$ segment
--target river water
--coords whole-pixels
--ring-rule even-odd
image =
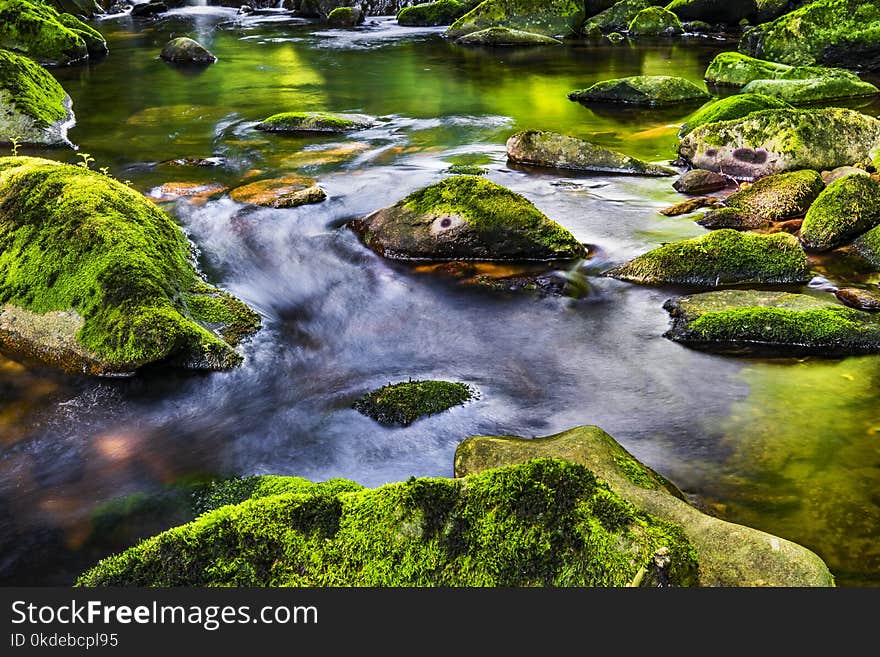
[[[0,358],[0,578],[3,584],[67,584],[100,557],[192,516],[173,506],[144,502],[209,477],[274,473],[320,480],[341,476],[372,486],[416,476],[451,476],[455,445],[472,434],[547,435],[582,424],[599,424],[640,459],[674,481],[705,511],[800,542],[825,558],[841,585],[879,585],[880,576],[880,358],[761,360],[716,356],[690,350],[661,337],[669,324],[662,303],[683,290],[634,286],[598,276],[603,270],[660,244],[705,232],[687,217],[667,218],[656,211],[681,199],[666,179],[563,174],[511,168],[503,144],[516,129],[539,128],[574,134],[654,162],[674,159],[677,127],[695,107],[645,111],[590,110],[565,98],[569,91],[606,78],[638,74],[677,74],[699,82],[708,60],[736,43],[700,38],[653,44],[498,50],[463,49],[442,39],[442,28],[401,28],[390,18],[372,19],[357,31],[333,30],[273,11],[241,18],[232,10],[194,6],[150,20],[116,16],[98,22],[110,45],[110,56],[89,66],[53,71],[73,98],[78,122],[69,135],[80,151],[28,151],[73,162],[85,157],[146,193],[166,182],[215,182],[226,186],[296,172],[314,176],[329,195],[325,203],[284,210],[249,210],[225,197],[200,203],[181,200],[163,205],[197,244],[205,273],[262,313],[264,328],[241,347],[246,362],[235,371],[202,375],[155,370],[124,380],[74,379]],[[389,263],[362,247],[344,224],[440,179],[451,163],[477,163],[489,169],[489,178],[523,194],[592,248],[575,270],[587,277],[587,294],[577,299],[482,291]],[[351,409],[352,401],[369,389],[408,378],[462,380],[479,388],[480,399],[404,428],[385,428]],[[354,111],[383,118],[378,127],[351,135],[308,138],[269,135],[253,130],[256,121],[286,110]],[[182,34],[196,38],[219,56],[217,64],[197,70],[173,69],[157,57],[167,39]],[[876,283],[879,275],[833,261],[815,263],[816,278],[804,290],[817,294],[839,282]],[[217,167],[171,166],[162,162],[185,157],[216,158]]]

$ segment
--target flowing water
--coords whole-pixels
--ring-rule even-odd
[[[329,196],[324,203],[285,210],[249,210],[225,197],[163,204],[198,246],[205,273],[262,313],[264,328],[242,347],[245,363],[233,372],[196,375],[155,369],[129,379],[74,379],[0,358],[0,581],[7,584],[66,584],[101,557],[192,516],[179,502],[187,483],[212,477],[269,473],[299,475],[317,480],[343,476],[371,486],[418,476],[451,476],[454,450],[459,441],[474,434],[548,435],[581,424],[599,424],[639,458],[674,481],[707,512],[795,540],[822,555],[842,585],[880,585],[880,357],[762,361],[716,356],[686,349],[661,337],[669,322],[662,302],[683,290],[638,287],[599,276],[604,269],[663,243],[703,233],[691,219],[663,217],[657,210],[680,200],[667,179],[568,175],[511,168],[503,144],[515,130],[533,127],[577,135],[655,162],[674,159],[677,127],[695,107],[645,111],[591,110],[567,100],[566,93],[601,79],[636,74],[677,74],[699,82],[708,60],[734,43],[697,38],[671,43],[500,50],[465,49],[448,43],[439,29],[401,28],[390,18],[374,19],[355,31],[333,30],[271,11],[241,18],[232,10],[190,6],[151,20],[114,16],[99,23],[112,52],[88,67],[54,70],[73,99],[78,122],[69,135],[80,151],[35,152],[71,162],[87,159],[147,194],[165,182],[211,182],[226,186],[296,172],[316,177]],[[344,224],[440,179],[451,163],[475,163],[489,168],[489,178],[521,193],[591,246],[589,259],[574,266],[587,280],[588,292],[579,299],[487,292],[384,261],[362,246]],[[385,428],[351,409],[352,401],[371,388],[412,377],[463,380],[479,388],[480,399],[404,428]],[[377,127],[350,135],[309,138],[268,135],[252,129],[261,118],[285,110],[354,111],[382,117]],[[163,43],[179,34],[197,38],[220,58],[201,70],[172,68],[157,58]],[[817,294],[841,281],[875,282],[878,275],[825,261],[807,290]],[[209,157],[215,166],[172,166],[168,160]]]

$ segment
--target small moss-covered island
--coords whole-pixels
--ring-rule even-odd
[[[282,112],[268,117],[256,125],[257,130],[268,132],[341,133],[369,128],[375,124],[375,119],[366,115],[328,112]]]
[[[654,76],[636,76],[599,82],[585,89],[572,91],[568,95],[568,99],[584,103],[618,103],[628,105],[663,106],[704,101],[711,97],[709,93],[689,80],[673,76],[658,75]]]
[[[424,381],[410,381],[389,384],[365,394],[353,403],[353,409],[383,424],[392,425],[408,426],[421,417],[436,414],[462,404],[474,398],[476,394],[472,387],[464,383],[432,380]]]

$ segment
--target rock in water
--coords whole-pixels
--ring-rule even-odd
[[[880,67],[880,31],[877,27],[880,22],[880,0],[818,0],[783,15],[772,22],[761,24],[746,31],[740,40],[739,51],[745,54],[791,65],[807,65],[819,63],[824,65],[875,70]]]
[[[460,443],[455,452],[455,477],[465,477],[504,466],[528,462],[536,458],[559,458],[585,466],[629,504],[680,527],[694,547],[699,565],[697,586],[743,587],[758,586],[834,586],[834,580],[826,565],[815,553],[790,541],[747,527],[709,516],[687,503],[678,488],[662,476],[641,463],[600,427],[586,425],[547,437],[521,438],[514,436],[474,436]]]
[[[363,10],[359,7],[338,7],[332,10],[328,15],[327,20],[329,25],[333,27],[348,28],[354,27],[364,22],[364,15]]]
[[[256,129],[269,132],[317,132],[340,133],[365,129],[375,125],[375,118],[360,114],[348,114],[325,112],[285,112],[270,116],[257,125]]]
[[[404,7],[398,12],[396,17],[399,25],[408,26],[431,26],[450,25],[476,5],[471,1],[464,3],[457,0],[438,0],[434,2],[430,2]]]
[[[506,143],[508,159],[520,164],[561,169],[655,176],[675,175],[676,171],[670,168],[648,163],[577,138],[548,131],[523,131],[511,136]]]
[[[722,190],[731,185],[732,181],[728,178],[718,173],[697,169],[692,169],[681,175],[673,184],[673,188],[680,193],[696,195],[700,195]]]
[[[387,385],[366,394],[352,405],[355,410],[383,424],[407,426],[422,417],[435,414],[464,403],[474,398],[475,392],[470,386],[458,382],[436,381],[411,381]]]
[[[712,97],[707,92],[688,80],[673,76],[635,76],[599,82],[586,89],[574,91],[567,95],[570,100],[586,103],[616,103],[652,106],[662,106],[707,100]]]
[[[475,176],[454,176],[415,192],[396,204],[349,223],[366,245],[384,257],[403,260],[416,259],[443,260],[471,259],[484,260],[547,260],[568,259],[583,256],[586,250],[568,230],[548,218],[525,198],[491,181]]]
[[[706,70],[704,77],[708,83],[721,86],[743,87],[756,80],[800,80],[816,78],[843,78],[859,81],[858,75],[844,69],[815,66],[794,66],[758,59],[736,52],[721,52],[711,61]]]
[[[130,373],[149,363],[162,362],[193,369],[218,370],[237,366],[243,359],[231,346],[260,326],[259,316],[234,297],[203,282],[190,260],[190,246],[179,227],[144,196],[110,177],[79,167],[37,158],[0,157],[0,350],[11,356],[40,361],[72,373],[106,375]]]
[[[584,32],[589,35],[594,32],[607,34],[627,30],[634,19],[643,10],[654,5],[654,0],[620,0],[604,10],[594,15],[588,19],[584,27]],[[619,34],[621,39],[626,38]]]
[[[767,235],[744,233],[724,228],[699,237],[663,245],[609,271],[605,275],[629,282],[651,285],[669,284],[688,285],[711,288],[728,285],[751,284],[803,284],[811,279],[807,258],[797,239],[787,233]]]
[[[0,0],[0,47],[11,50],[47,65],[67,65],[83,63],[91,57],[98,57],[107,53],[106,41],[100,33],[70,14],[61,14],[49,6],[24,0]]]
[[[775,109],[792,108],[790,104],[778,98],[750,93],[744,93],[735,95],[709,103],[692,114],[682,126],[679,132],[679,137],[682,137],[699,126],[714,122],[731,120],[741,118],[755,112],[767,109]]]
[[[661,7],[649,7],[639,12],[633,19],[628,28],[629,36],[674,36],[682,34],[684,30],[677,16],[673,13]]]
[[[318,186],[314,179],[304,176],[290,174],[277,179],[262,180],[250,183],[233,189],[230,193],[230,198],[237,202],[265,207],[278,208],[292,208],[302,205],[323,202],[326,198],[326,192]]]
[[[755,80],[747,84],[743,89],[744,93],[757,94],[779,98],[791,104],[800,104],[837,99],[871,96],[877,94],[879,90],[872,84],[856,79],[845,77],[823,77],[795,80]]]
[[[666,8],[683,20],[697,20],[709,23],[735,24],[753,14],[757,8],[755,0],[673,0]]]
[[[698,223],[705,227],[714,229],[729,228],[744,230],[758,228],[770,222],[777,222],[805,215],[813,202],[824,189],[824,184],[819,173],[811,170],[802,170],[768,176],[730,195],[725,201],[725,207],[714,210],[706,214]]]
[[[857,174],[843,177],[831,182],[821,193],[809,209],[802,225],[800,235],[801,241],[808,250],[825,251],[846,245],[859,236],[880,225],[880,185],[869,176]]]
[[[71,99],[52,75],[29,59],[4,50],[0,50],[0,142],[45,145],[70,145],[66,132],[74,123]]]
[[[131,11],[131,16],[136,17],[145,17],[154,16],[168,11],[169,7],[165,2],[159,1],[153,1],[151,2],[141,3],[133,5]]]
[[[847,305],[856,309],[868,312],[876,312],[880,311],[880,290],[876,289],[844,288],[840,288],[835,292],[835,296],[842,302]]]
[[[579,33],[584,19],[584,7],[582,1],[574,0],[485,0],[452,24],[445,33],[447,37],[454,39],[486,28],[499,26],[556,37],[571,36]]]
[[[168,62],[178,64],[210,64],[216,62],[217,58],[214,55],[198,42],[188,37],[178,37],[168,42],[163,48],[161,52],[162,59]]]
[[[464,45],[497,46],[561,45],[562,41],[553,37],[502,27],[494,27],[467,34],[455,40],[455,44]]]
[[[824,108],[812,110],[766,110],[753,113],[739,119],[709,123],[696,128],[682,138],[679,149],[680,154],[695,167],[724,173],[742,180],[753,180],[779,172],[798,169],[824,170],[872,160],[880,139],[880,121],[852,110],[839,108]]]

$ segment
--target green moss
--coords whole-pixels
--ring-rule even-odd
[[[697,583],[698,571],[695,551],[678,526],[640,511],[614,493],[586,467],[556,459],[542,458],[458,479],[415,479],[370,490],[342,493],[332,497],[309,493],[293,493],[266,497],[220,508],[103,561],[78,579],[78,586],[126,585],[155,586],[243,585],[282,586],[627,586],[643,568],[652,573],[654,554],[663,547],[672,562],[667,572],[673,586],[688,586]]]
[[[689,80],[673,76],[634,76],[598,82],[586,89],[573,91],[568,94],[568,99],[583,102],[609,102],[640,105],[661,106],[704,100],[711,98],[709,94]]]
[[[806,255],[794,237],[786,233],[767,235],[744,233],[728,229],[721,229],[696,238],[664,245],[610,270],[605,275],[639,284],[676,284],[709,287],[750,283],[775,284],[805,283],[810,277]]]
[[[701,108],[691,115],[681,129],[679,136],[683,136],[694,129],[704,124],[741,118],[753,112],[769,109],[778,109],[791,107],[786,101],[777,98],[751,93],[743,93],[716,100]]]
[[[854,250],[862,257],[875,267],[880,268],[880,227],[870,230],[855,240],[853,244]]]
[[[0,50],[0,89],[10,92],[12,105],[20,112],[34,119],[43,127],[47,127],[56,122],[67,120],[68,112],[64,104],[68,95],[54,77],[32,61],[8,51]],[[18,135],[0,134],[0,141],[9,141]]]
[[[353,404],[353,408],[383,424],[409,425],[419,418],[441,412],[455,406],[463,404],[476,396],[475,391],[466,384],[441,381],[411,381],[387,385],[366,394]]]
[[[880,185],[871,177],[857,174],[845,176],[830,183],[821,193],[809,209],[801,228],[800,237],[805,247],[812,250],[823,251],[846,245],[857,237],[880,224]]]
[[[372,123],[372,118],[363,115],[341,114],[326,112],[285,112],[270,116],[256,126],[257,130],[285,132],[343,132],[368,128]]]
[[[752,15],[756,10],[755,0],[673,0],[665,7],[683,20],[700,20],[715,23],[733,25]]]
[[[62,25],[70,30],[83,39],[90,57],[99,57],[106,54],[108,51],[107,45],[102,34],[75,16],[68,13],[60,13],[57,20]]]
[[[197,302],[197,294],[223,299],[227,313],[250,314],[239,301],[224,297],[201,280],[189,259],[189,243],[173,221],[137,192],[107,176],[79,167],[36,158],[8,157],[0,160],[0,304],[10,304],[38,314],[74,309],[85,321],[76,338],[79,344],[100,359],[106,372],[129,371],[153,361],[182,358],[189,366],[219,368],[235,365],[242,359],[225,342],[203,327],[199,309],[219,312],[214,301]]]
[[[563,42],[553,37],[504,27],[493,27],[464,35],[455,40],[455,44],[486,46],[517,46],[540,45],[559,45]]]
[[[583,30],[588,33],[595,30],[608,34],[628,29],[635,17],[643,10],[654,5],[653,0],[621,0],[610,7],[587,19]]]
[[[330,26],[339,27],[353,27],[358,24],[363,22],[364,18],[363,11],[358,7],[343,6],[334,8],[327,16],[327,21]]]
[[[634,484],[643,488],[655,490],[658,487],[655,481],[658,476],[633,458],[624,456],[615,456],[614,461],[619,471],[630,481]]]
[[[184,294],[184,303],[189,314],[200,322],[218,331],[222,338],[229,344],[234,346],[238,344],[246,337],[256,332],[261,327],[261,319],[259,315],[227,292],[215,288],[200,281],[193,287],[193,291]]]
[[[673,13],[661,7],[649,7],[639,12],[633,19],[628,27],[628,31],[631,36],[669,36],[682,34],[683,30],[678,17]]]
[[[73,16],[60,14],[54,9],[45,5],[32,3],[25,0],[0,0],[0,48],[6,48],[25,55],[42,63],[66,65],[81,62],[88,58],[90,50],[96,53],[106,52],[106,43],[100,34]]]
[[[451,164],[446,171],[451,174],[460,175],[475,175],[480,176],[488,174],[488,169],[485,168],[478,165],[468,164]]]
[[[500,26],[549,36],[564,37],[579,33],[584,17],[584,6],[582,0],[484,0],[452,24],[445,33],[448,38],[457,38],[486,28]]]
[[[301,477],[266,475],[259,475],[214,481],[201,488],[197,493],[194,505],[196,512],[200,514],[225,506],[239,504],[247,500],[267,497],[284,494],[317,494],[334,496],[340,493],[357,491],[364,488],[360,485],[347,479],[332,479],[320,483],[316,483]]]
[[[397,17],[398,24],[406,26],[430,26],[449,25],[472,9],[477,4],[472,1],[466,2],[460,2],[456,0],[437,0],[439,1],[405,7],[398,12]]]
[[[749,83],[743,88],[743,92],[776,97],[793,104],[802,104],[835,99],[870,96],[878,93],[878,89],[872,84],[860,80],[847,77],[823,77],[793,80],[755,80]]]
[[[718,54],[709,64],[704,75],[708,83],[721,86],[743,87],[756,80],[801,80],[817,78],[841,78],[859,82],[858,76],[844,69],[815,66],[794,66],[755,58],[736,52],[724,52]]]

